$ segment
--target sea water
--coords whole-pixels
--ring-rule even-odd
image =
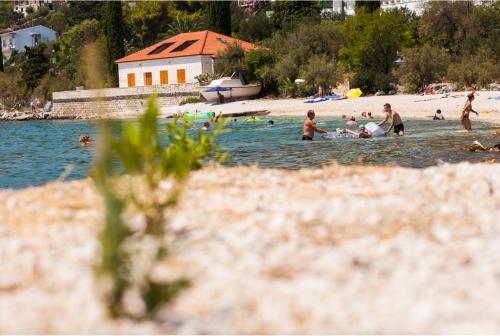
[[[495,125],[473,121],[473,133],[462,132],[459,121],[405,120],[405,137],[392,136],[369,139],[324,139],[317,133],[314,141],[301,141],[303,117],[261,117],[261,122],[245,122],[243,118],[227,120],[224,133],[219,137],[220,150],[227,151],[230,157],[224,164],[228,166],[243,165],[256,165],[263,167],[291,169],[312,168],[335,162],[348,165],[354,164],[395,165],[406,167],[422,168],[445,162],[453,163],[462,161],[477,162],[489,159],[500,158],[500,154],[493,152],[468,152],[464,148],[476,139],[488,147],[499,141],[494,138]],[[79,134],[85,133],[96,139],[97,122],[83,121],[18,121],[0,123],[0,188],[21,188],[38,185],[58,179],[78,179],[86,176],[95,154],[95,146],[79,147]],[[332,117],[320,117],[316,120],[319,127],[329,130],[346,127],[345,120]],[[202,125],[202,120],[193,125],[193,132]],[[276,124],[272,127],[267,127],[267,122],[272,119]],[[162,125],[169,120],[160,120]],[[122,122],[116,121],[116,127]],[[164,126],[159,128],[164,132]]]

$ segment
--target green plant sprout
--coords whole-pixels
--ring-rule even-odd
[[[127,122],[118,136],[113,134],[109,123],[105,122],[101,130],[102,138],[97,159],[91,171],[91,175],[104,200],[105,216],[105,225],[99,236],[101,252],[101,259],[96,272],[106,282],[105,295],[110,314],[114,317],[127,317],[136,319],[153,318],[158,308],[172,299],[184,288],[189,287],[189,280],[182,278],[167,282],[155,278],[153,271],[167,256],[169,251],[165,236],[169,220],[166,210],[175,206],[183,188],[183,183],[191,171],[202,168],[208,161],[223,161],[225,154],[217,153],[215,140],[223,127],[223,120],[219,121],[213,132],[207,134],[200,131],[193,137],[188,133],[192,124],[184,119],[175,119],[166,125],[165,140],[160,133],[158,125],[158,109],[155,95],[149,98],[147,108],[138,123]]]

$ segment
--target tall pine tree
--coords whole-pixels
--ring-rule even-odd
[[[371,13],[375,12],[376,10],[380,8],[381,4],[379,0],[356,0],[355,3],[355,11],[359,11],[360,9],[364,9],[366,12]]]
[[[216,32],[227,35],[231,36],[231,18],[230,1],[207,1],[207,11],[210,29]]]
[[[112,85],[118,86],[118,67],[114,61],[124,56],[124,32],[123,28],[124,26],[121,1],[109,1],[105,3],[104,22],[103,30],[105,38],[106,50],[106,61],[108,66],[108,70],[112,81]]]

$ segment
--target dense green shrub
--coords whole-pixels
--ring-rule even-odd
[[[300,86],[305,92],[314,93],[320,85],[326,89],[337,84],[341,75],[337,62],[333,59],[325,55],[314,55],[309,60],[300,70],[300,77],[305,80],[305,83]]]
[[[426,44],[421,47],[415,47],[407,49],[402,53],[402,62],[400,66],[397,70],[397,74],[400,82],[409,92],[417,92],[421,90],[427,85],[435,81],[439,81],[447,72],[449,61],[449,55],[444,49]]]
[[[458,63],[454,63],[449,66],[447,76],[448,79],[463,88],[468,87],[482,88],[486,87],[493,82],[500,82],[500,63],[495,58],[491,50],[485,48],[481,48],[474,54],[470,54],[463,57]]]
[[[223,52],[219,53],[214,63],[214,69],[215,73],[226,76],[230,76],[234,71],[242,69],[242,64],[245,53],[241,45],[234,43],[229,43]]]

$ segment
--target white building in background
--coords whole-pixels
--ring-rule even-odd
[[[424,5],[428,0],[381,0],[381,9],[386,10],[397,8],[406,8],[410,10],[415,12],[417,15],[421,15],[423,13]],[[331,12],[340,14],[342,11],[342,4],[344,8],[344,13],[347,15],[355,15],[355,0],[333,0],[326,2],[322,3],[322,13]]]
[[[21,29],[0,34],[2,51],[3,55],[6,59],[10,58],[13,51],[24,52],[26,46],[30,47],[56,40],[56,31],[41,25],[37,25],[37,26]]]
[[[385,0],[381,1],[381,8],[386,10],[400,8],[405,8],[410,10],[414,12],[418,15],[422,15],[424,10],[424,6],[427,1],[428,0]]]
[[[60,3],[66,2],[66,0],[14,0],[14,10],[15,12],[23,14],[25,17],[28,13],[27,12],[28,8],[32,8],[34,12],[40,8],[40,7],[44,6],[48,8],[50,10],[54,10],[54,8],[55,4]]]
[[[197,83],[196,77],[201,74],[213,74],[213,63],[218,53],[224,51],[229,44],[237,43],[246,51],[257,48],[254,44],[217,33],[205,30],[201,31],[184,33],[177,35],[115,61],[118,65],[119,83],[119,88],[174,84]]]

